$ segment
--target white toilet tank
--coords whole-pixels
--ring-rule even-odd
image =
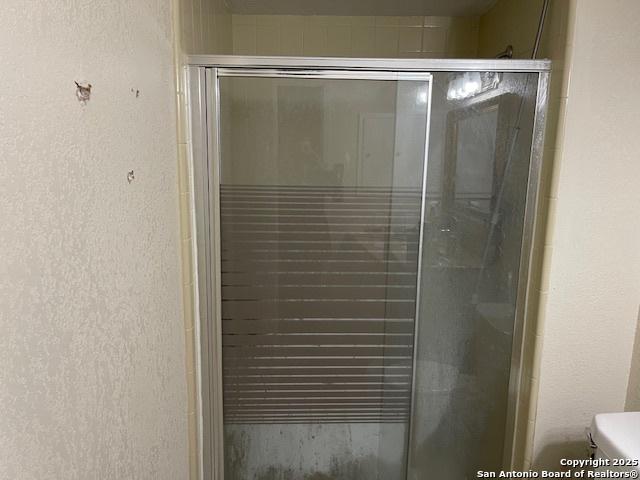
[[[639,478],[640,472],[640,412],[626,412],[624,413],[613,413],[599,414],[594,417],[590,431],[592,440],[596,448],[595,459],[603,459],[608,465],[600,466],[597,471],[609,471],[614,473],[609,476],[599,478]],[[627,475],[619,476],[619,472],[631,472]]]

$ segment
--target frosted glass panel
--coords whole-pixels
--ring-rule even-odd
[[[537,83],[538,74],[485,74],[481,85],[487,90],[464,98],[451,98],[451,89],[459,78],[458,74],[434,73],[429,157],[427,175],[427,198],[421,279],[418,337],[416,341],[415,400],[409,455],[409,480],[457,480],[476,477],[477,470],[494,471],[502,469],[509,404],[509,384],[517,289]],[[487,87],[484,78],[492,81]]]
[[[231,480],[270,479],[399,480],[405,477],[413,360],[418,254],[427,110],[428,83],[419,81],[394,81],[227,77],[220,79],[221,155],[220,183],[223,364],[225,441],[225,478]]]

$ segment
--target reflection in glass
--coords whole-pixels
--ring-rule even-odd
[[[411,431],[408,479],[456,480],[475,477],[478,470],[501,470],[503,461],[516,295],[529,164],[537,74],[504,74],[494,88],[466,96],[451,98],[451,74],[434,74],[427,182],[427,201],[415,372],[414,413]]]

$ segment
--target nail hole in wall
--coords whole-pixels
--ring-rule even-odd
[[[76,96],[79,102],[85,105],[89,101],[91,94],[92,85],[88,83],[87,84],[83,84],[76,82],[74,82],[76,86]]]

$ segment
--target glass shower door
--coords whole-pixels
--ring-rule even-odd
[[[252,76],[235,72],[230,76],[219,75],[220,173],[220,199],[223,389],[225,478],[229,480],[270,479],[399,480],[405,477],[411,404],[412,372],[427,126],[430,92],[429,75],[407,79],[389,73],[308,75],[303,78],[282,74]]]
[[[518,311],[522,290],[521,261],[524,242],[525,215],[530,189],[530,163],[538,87],[538,73],[454,72],[433,74],[433,87],[426,195],[425,221],[418,334],[415,340],[415,381],[408,475],[407,480],[455,480],[476,478],[478,471],[498,471],[509,466],[513,413],[518,373]]]

